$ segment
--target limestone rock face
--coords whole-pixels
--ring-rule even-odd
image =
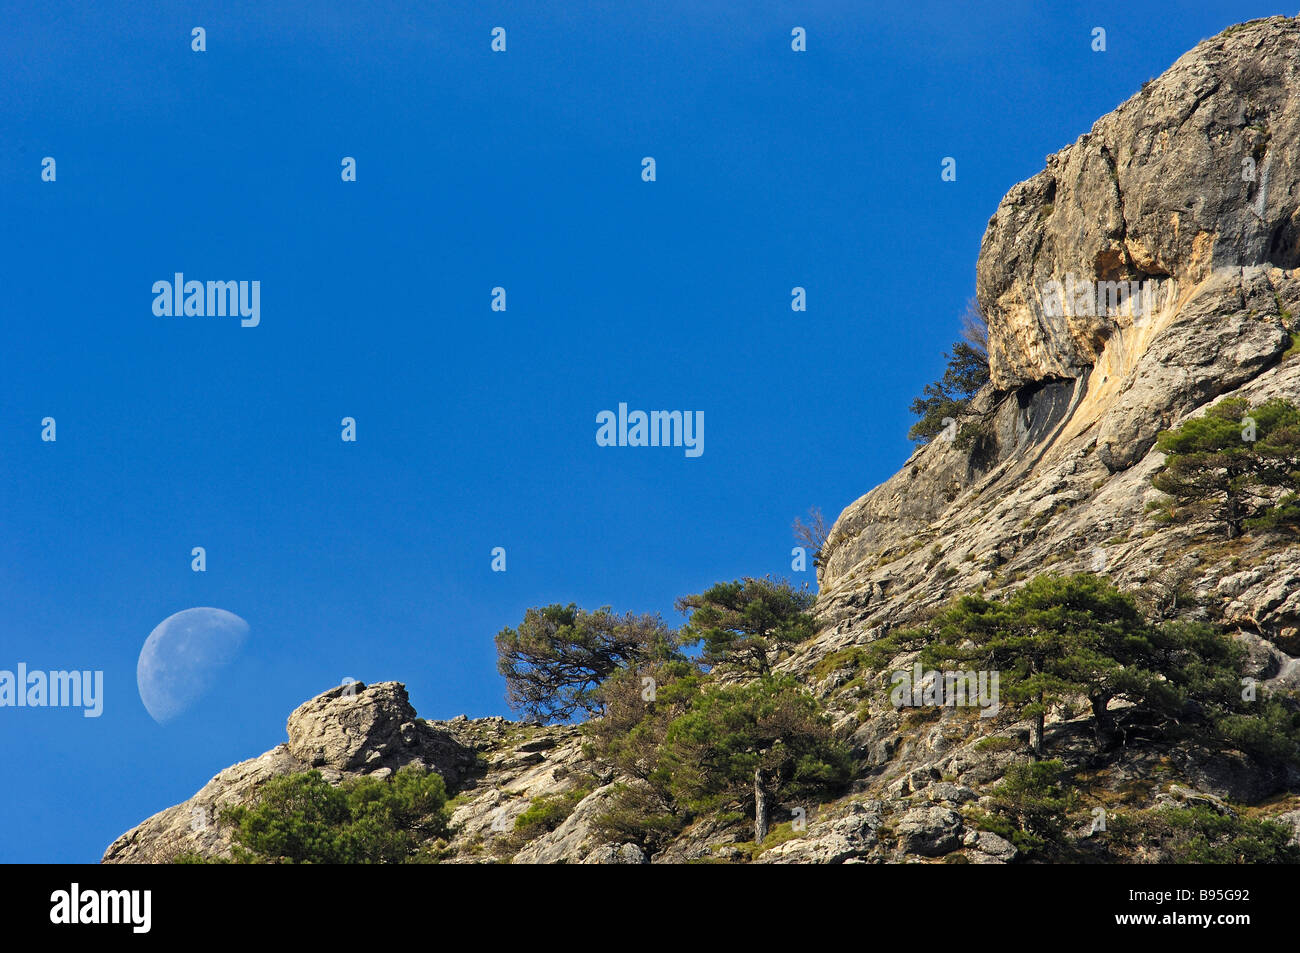
[[[1096,447],[1100,459],[1112,471],[1127,468],[1142,458],[1153,445],[1157,434],[1187,412],[1253,379],[1280,356],[1290,343],[1280,295],[1284,290],[1288,297],[1297,293],[1295,282],[1284,274],[1260,267],[1218,269],[1190,293],[1188,299],[1154,335],[1130,372],[1121,376],[1117,393],[1099,422]],[[1098,391],[1107,383],[1105,366]]]
[[[556,829],[529,843],[513,856],[512,863],[535,863],[540,864],[564,862],[572,858],[585,858],[583,862],[598,863],[643,863],[644,856],[636,846],[630,843],[612,853],[594,837],[593,824],[596,818],[608,808],[612,785],[600,788],[579,802],[573,811]]]
[[[1293,19],[1276,17],[1247,23],[1201,43],[1073,143],[1047,159],[1047,169],[1009,191],[988,224],[977,267],[977,295],[990,321],[990,353],[994,386],[1002,390],[1053,377],[1074,377],[1096,364],[1106,343],[1121,331],[1133,332],[1132,318],[1086,315],[1054,317],[1044,312],[1041,291],[1047,281],[1073,275],[1079,281],[1173,280],[1171,287],[1193,288],[1217,270],[1265,265],[1288,271],[1300,265],[1299,158],[1288,146],[1300,137],[1300,30]]]
[[[955,849],[961,844],[962,816],[950,808],[932,806],[913,808],[904,814],[896,828],[905,852],[929,856],[940,856]]]
[[[288,753],[286,745],[280,745],[257,758],[242,762],[220,772],[187,801],[159,812],[116,839],[107,849],[103,858],[103,863],[169,863],[182,853],[193,852],[206,856],[222,856],[230,850],[230,838],[216,822],[222,810],[248,803],[259,786],[273,777],[305,770],[306,766]]]
[[[1300,328],[1299,170],[1285,143],[1300,130],[1300,21],[1277,17],[1233,28],[1201,44],[1072,145],[1049,158],[1045,171],[1009,191],[988,225],[977,266],[977,294],[989,324],[992,380],[959,423],[974,439],[933,442],[917,450],[897,474],[846,508],[832,527],[817,574],[823,632],[780,664],[840,711],[870,710],[850,739],[870,778],[863,787],[882,799],[884,820],[907,859],[959,852],[979,864],[1014,860],[1015,848],[985,831],[947,831],[935,808],[966,812],[969,802],[927,797],[941,775],[980,795],[1023,756],[1027,725],[997,723],[988,748],[972,744],[970,726],[946,714],[923,724],[873,702],[846,671],[826,664],[913,622],[964,592],[1002,595],[1043,571],[1103,574],[1165,618],[1189,614],[1235,627],[1263,691],[1294,691],[1300,683],[1300,550],[1292,533],[1253,533],[1228,545],[1214,525],[1156,525],[1147,506],[1161,496],[1150,483],[1165,459],[1155,448],[1156,436],[1231,396],[1257,404],[1278,397],[1300,402],[1300,358],[1285,356]],[[1161,762],[1176,765],[1180,782],[1204,795],[1251,804],[1300,790],[1300,772],[1265,768],[1240,755],[1172,745],[1128,752],[1106,767],[1109,788],[1152,783]],[[1051,282],[1154,282],[1153,307],[1111,314],[1108,307],[1049,313]],[[1090,757],[1086,718],[1052,723],[1053,751],[1067,760]],[[812,849],[806,845],[780,848],[778,856]],[[1140,803],[1150,808],[1168,791]]]
[[[473,761],[468,752],[447,732],[436,731],[418,719],[404,686],[396,682],[385,682],[368,686],[348,685],[335,688],[301,705],[290,715],[287,726],[289,755],[311,767],[370,774],[386,769],[391,771],[412,762],[442,775],[449,784],[455,784]]]
[[[797,863],[826,863],[830,864],[883,860],[886,855],[878,835],[883,825],[882,807],[879,801],[850,802],[847,815],[819,820],[809,825],[806,833],[763,852],[757,859],[760,863],[788,864]]]

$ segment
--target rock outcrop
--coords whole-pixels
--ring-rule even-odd
[[[259,786],[271,777],[315,769],[332,782],[359,775],[387,776],[409,762],[441,774],[450,785],[462,782],[476,766],[475,749],[458,741],[453,733],[417,718],[402,684],[389,682],[367,685],[355,683],[337,687],[301,705],[288,717],[288,742],[219,773],[187,801],[158,813],[112,843],[104,855],[105,862],[160,863],[189,852],[216,856],[230,851],[229,829],[217,823],[221,810],[248,803]]]

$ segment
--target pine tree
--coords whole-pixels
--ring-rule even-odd
[[[504,628],[496,637],[499,671],[506,679],[508,700],[512,708],[541,720],[566,720],[579,713],[594,714],[602,709],[599,686],[622,668],[677,657],[676,634],[655,615],[615,614],[606,606],[592,613],[573,605],[556,605],[528,609],[518,629]]]
[[[689,710],[669,723],[652,781],[690,811],[707,811],[736,806],[754,813],[756,844],[767,835],[771,804],[778,799],[819,796],[843,783],[852,775],[852,759],[848,746],[836,738],[830,720],[814,697],[788,676],[768,676],[742,685],[710,686],[691,702]]]
[[[913,399],[910,411],[919,418],[909,431],[909,439],[919,442],[928,442],[944,430],[944,419],[955,419],[965,411],[971,399],[990,379],[988,351],[988,328],[976,302],[971,300],[963,317],[962,339],[955,342],[945,355],[947,366],[941,380],[924,385],[922,396]]]
[[[1206,413],[1158,436],[1156,447],[1166,455],[1165,467],[1153,477],[1153,486],[1174,498],[1166,516],[1172,520],[1212,519],[1224,525],[1229,540],[1240,536],[1246,527],[1271,528],[1300,525],[1300,408],[1282,399],[1274,399],[1252,409],[1244,398],[1231,398],[1215,404]]]
[[[809,638],[815,631],[815,622],[810,612],[815,597],[805,589],[796,589],[786,580],[745,578],[734,582],[718,583],[703,593],[679,598],[676,604],[678,609],[690,615],[681,635],[683,645],[703,644],[701,660],[708,666],[727,665],[761,676],[770,672],[782,649]]]

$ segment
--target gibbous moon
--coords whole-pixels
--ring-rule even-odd
[[[180,715],[211,688],[224,668],[237,656],[248,635],[249,626],[241,617],[222,609],[203,607],[183,610],[167,618],[154,629],[144,643],[137,663],[137,685],[142,702],[155,721],[162,724]]]

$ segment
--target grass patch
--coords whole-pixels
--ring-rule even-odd
[[[812,675],[820,680],[837,671],[848,669],[855,671],[860,671],[864,669],[867,663],[866,650],[860,646],[852,646],[829,654],[820,660],[813,669]]]
[[[580,787],[562,794],[534,799],[528,808],[516,818],[514,827],[515,835],[529,841],[557,829],[572,813],[577,804],[592,792],[588,788]]]
[[[752,841],[736,843],[730,846],[746,854],[750,862],[754,861],[764,852],[803,835],[803,831],[794,831],[792,822],[784,822],[773,827],[761,844],[756,844]]]

